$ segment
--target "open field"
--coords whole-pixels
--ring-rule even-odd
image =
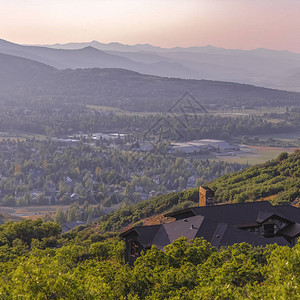
[[[300,132],[298,131],[292,131],[294,132],[280,133],[266,134],[258,135],[259,138],[266,139],[270,138],[277,139],[285,141],[291,141],[295,140],[300,139]]]
[[[0,141],[2,141],[6,139],[15,140],[24,141],[28,138],[34,138],[37,140],[43,140],[47,139],[47,136],[43,135],[35,134],[27,134],[19,132],[13,132],[15,133],[9,132],[0,132]]]
[[[276,158],[280,153],[285,152],[291,153],[295,151],[297,149],[295,148],[289,148],[273,147],[269,147],[241,145],[241,151],[231,154],[233,155],[223,156],[217,156],[216,159],[234,163],[234,162],[239,163],[253,165],[266,162],[267,161]]]
[[[46,205],[36,206],[30,205],[32,206],[12,207],[1,207],[0,205],[0,214],[8,214],[16,218],[25,218],[34,219],[41,218],[43,219],[45,215],[49,215],[53,218],[58,208],[62,209],[65,212],[69,209],[70,205]],[[103,213],[106,214],[117,209],[120,206],[116,205],[114,205],[110,207],[104,207],[103,209]],[[91,205],[89,206],[95,207],[98,205]],[[81,209],[84,206],[80,205]]]
[[[263,108],[263,107],[259,109],[237,109],[227,110],[215,111],[211,111],[212,114],[216,115],[229,116],[233,117],[238,116],[251,116],[249,115],[261,116],[266,113],[282,113],[286,112],[286,108],[282,107],[268,108]]]
[[[224,161],[232,163],[236,163],[253,165],[263,163],[269,160],[276,158],[280,153],[285,152],[292,153],[299,148],[283,147],[271,147],[259,146],[241,145],[237,145],[240,147],[240,151],[234,151],[226,153],[227,152],[220,153],[216,152],[212,152],[208,154],[204,155],[200,154],[184,157],[185,158],[192,158],[200,160],[209,160]]]
[[[10,214],[14,216],[29,218],[34,218],[38,217],[43,218],[45,214],[55,214],[57,208],[61,208],[64,212],[65,211],[70,207],[68,205],[62,206],[54,205],[48,206],[34,206],[14,207],[0,207],[0,213],[2,212]]]
[[[99,111],[108,112],[118,112],[120,113],[125,112],[125,111],[118,108],[106,106],[96,105],[86,105],[87,108]]]
[[[260,116],[266,113],[282,113],[286,112],[286,108],[284,107],[266,108],[263,107],[259,109],[241,109],[219,110],[209,110],[208,113],[215,115],[230,116],[234,117],[241,116],[247,116],[251,115]],[[134,112],[128,111],[113,107],[108,106],[92,105],[86,105],[87,108],[100,111],[107,112],[114,112],[118,114],[135,115],[151,115],[162,114],[159,112]],[[170,114],[171,115],[175,113],[172,113],[171,113],[166,112],[162,113],[167,115]],[[175,99],[173,103],[176,103]],[[202,114],[204,113],[199,113]]]

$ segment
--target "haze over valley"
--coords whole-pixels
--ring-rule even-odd
[[[300,41],[299,0],[255,0],[251,1],[233,0],[173,0],[157,1],[149,0],[73,1],[61,0],[29,1],[13,0],[0,3],[0,108],[0,299],[266,299],[299,299],[300,285]]]
[[[166,49],[143,45],[129,46],[118,44],[103,44],[92,42],[93,46],[103,47],[105,51],[99,50],[88,45],[81,49],[58,49],[36,46],[23,46],[1,40],[0,68],[1,132],[3,147],[3,162],[10,158],[14,161],[22,154],[10,139],[26,142],[33,149],[40,148],[46,151],[50,140],[55,153],[68,151],[68,147],[74,147],[77,161],[84,145],[89,156],[97,156],[97,150],[106,155],[106,171],[102,159],[91,164],[84,162],[90,167],[80,167],[79,161],[73,166],[80,174],[76,181],[71,170],[55,166],[53,170],[60,176],[50,179],[41,164],[44,160],[55,161],[58,157],[36,155],[36,167],[27,170],[25,166],[22,180],[11,185],[15,173],[3,172],[2,187],[8,190],[2,195],[2,203],[6,205],[61,204],[71,204],[75,199],[82,203],[87,200],[90,204],[100,203],[103,211],[116,209],[123,203],[135,203],[152,196],[196,186],[223,174],[247,167],[251,164],[262,162],[279,154],[281,150],[291,152],[299,146],[299,113],[300,93],[233,82],[202,79],[186,79],[169,70],[173,76],[165,77],[140,73],[130,69],[139,68],[147,73],[145,66],[156,64],[166,71],[162,61],[141,62],[145,57],[160,58],[165,54],[179,56],[183,53],[203,59],[210,53],[221,58],[228,50],[196,47],[183,50],[179,48]],[[162,168],[164,164],[181,166],[176,172],[172,168],[164,173]],[[144,169],[153,158],[157,160],[148,174]],[[25,202],[24,197],[33,173],[35,177]],[[81,43],[55,46],[70,48],[81,47]],[[273,59],[282,58],[284,53],[273,51]],[[211,172],[203,172],[205,164],[214,166]],[[35,149],[27,153],[26,159],[35,156]],[[85,176],[94,184],[86,186]],[[271,52],[256,50],[265,56]],[[297,54],[285,53],[297,59]],[[260,59],[252,57],[259,66]],[[140,62],[132,60],[136,54]],[[114,54],[106,52],[114,49]],[[228,72],[233,73],[224,66]]]

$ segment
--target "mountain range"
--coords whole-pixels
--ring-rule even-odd
[[[58,69],[97,68],[120,68],[138,72],[144,74],[187,79],[203,79],[252,84],[260,86],[296,91],[300,91],[300,54],[284,51],[278,51],[265,49],[245,50],[232,50],[210,46],[183,48],[179,47],[171,48],[162,48],[146,44],[128,45],[117,43],[106,44],[95,41],[87,43],[80,43],[58,44],[42,46],[26,46],[13,43],[0,39],[0,53],[22,57],[41,62]]]
[[[142,74],[128,70],[116,68],[103,68],[69,69],[61,70],[34,60],[0,53],[0,100],[9,101],[52,101],[62,103],[75,103],[101,105],[119,108],[129,111],[152,112],[167,112],[185,92],[191,93],[207,108],[217,109],[221,107],[267,107],[300,105],[300,93],[257,87],[252,85],[206,80],[198,80],[162,77]],[[94,49],[88,49],[93,53]]]

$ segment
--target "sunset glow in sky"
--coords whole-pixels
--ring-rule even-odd
[[[79,42],[95,40],[106,43],[111,42],[118,42],[127,44],[146,43],[164,47],[183,46],[202,46],[210,44],[218,47],[247,49],[262,48],[267,48],[300,52],[300,0],[294,0],[0,0],[0,38],[18,43],[31,44],[45,44],[75,42]]]

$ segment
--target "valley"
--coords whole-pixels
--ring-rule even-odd
[[[271,300],[299,300],[300,286],[300,1],[290,0],[229,1],[143,0],[87,1],[79,0],[15,1],[0,1],[0,300],[77,300]]]

